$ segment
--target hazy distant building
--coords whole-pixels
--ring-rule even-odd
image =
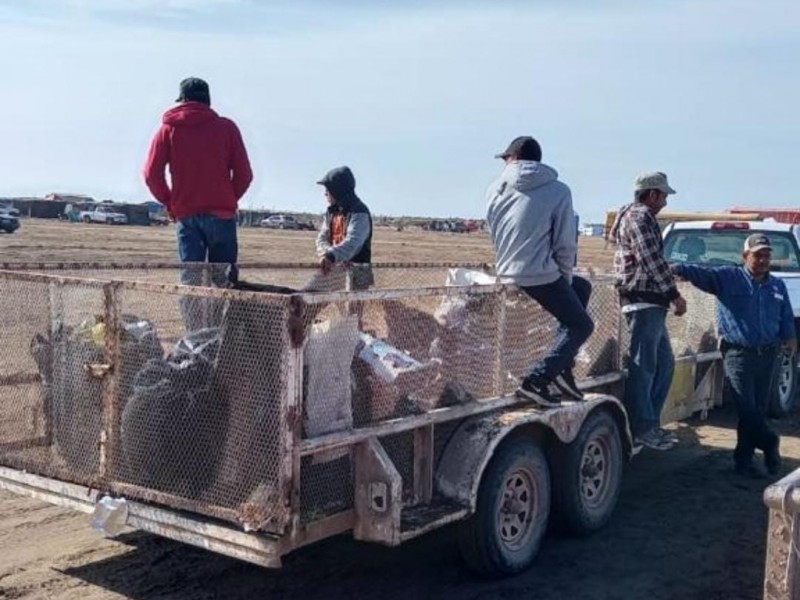
[[[95,203],[95,200],[89,196],[76,194],[49,193],[45,197],[46,200],[77,204],[90,204]]]

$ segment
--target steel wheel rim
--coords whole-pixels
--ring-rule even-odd
[[[498,508],[496,525],[498,535],[501,541],[507,548],[515,550],[525,545],[533,532],[533,518],[538,505],[538,491],[533,474],[529,469],[520,468],[508,475],[505,480]]]
[[[611,452],[606,439],[598,436],[589,440],[585,447],[581,460],[580,471],[580,494],[586,507],[595,508],[603,503],[609,487],[610,475],[610,460]]]
[[[778,388],[779,402],[784,409],[788,408],[791,404],[790,392],[793,374],[792,373],[793,366],[791,357],[784,355],[781,362],[779,375]]]

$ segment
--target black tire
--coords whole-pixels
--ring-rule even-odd
[[[782,418],[787,416],[795,411],[797,407],[798,379],[798,366],[795,358],[782,353],[779,359],[780,363],[776,377],[775,385],[770,397],[769,408],[769,415],[774,418]]]
[[[576,535],[587,535],[603,527],[612,515],[619,497],[623,471],[623,451],[618,426],[613,416],[606,411],[602,410],[590,414],[584,422],[575,440],[571,443],[557,448],[553,457],[554,469],[554,512],[560,524],[569,532]]]
[[[83,219],[83,222],[89,224],[87,223],[91,223],[91,218],[89,216],[85,216]]]
[[[106,220],[106,224],[109,225],[114,225],[114,220],[110,218],[109,218],[107,219]]]
[[[471,517],[460,524],[458,537],[461,553],[468,566],[477,573],[490,577],[502,577],[517,573],[529,567],[538,553],[549,520],[551,490],[549,469],[544,453],[531,438],[515,437],[505,441],[497,448],[482,477],[477,499],[476,511]]]

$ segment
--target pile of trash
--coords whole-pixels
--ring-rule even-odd
[[[59,454],[70,468],[81,474],[96,474],[100,462],[99,441],[102,428],[103,402],[103,389],[102,372],[96,374],[91,367],[103,365],[105,361],[105,324],[101,317],[93,317],[73,327],[59,325],[49,337],[38,333],[31,342],[30,351],[36,363],[41,378],[44,395],[44,403],[50,410],[53,437]],[[134,377],[148,360],[159,358],[164,354],[153,323],[130,315],[122,315],[121,320],[119,390],[120,397],[125,398],[132,393]]]
[[[121,439],[123,463],[122,478],[140,485],[194,498],[210,483],[220,457],[220,442],[225,437],[228,411],[226,399],[212,394],[214,370],[222,339],[220,328],[214,327],[192,332],[181,338],[167,357],[150,358],[134,376],[131,395],[120,396],[125,399],[121,422]]]

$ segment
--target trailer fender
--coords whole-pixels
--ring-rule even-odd
[[[597,409],[607,409],[615,418],[623,435],[622,443],[629,457],[632,451],[632,439],[625,409],[617,398],[604,394],[586,394],[584,402],[568,403],[557,409],[546,410],[530,407],[504,410],[480,415],[466,420],[456,431],[446,445],[436,472],[436,490],[445,497],[474,511],[479,486],[484,471],[498,445],[510,434],[521,427],[538,426],[543,430],[551,432],[561,443],[568,444],[574,440],[588,415]]]

